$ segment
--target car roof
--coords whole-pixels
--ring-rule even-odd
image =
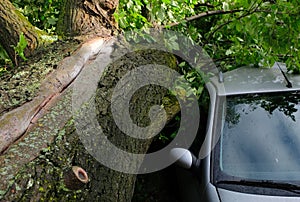
[[[216,92],[219,96],[228,95],[233,95],[253,93],[274,92],[279,92],[300,90],[300,75],[291,74],[286,72],[286,66],[282,63],[277,63],[271,68],[266,68],[244,67],[238,68],[234,70],[223,73],[220,79],[220,76],[211,78],[211,83],[215,86]],[[277,64],[279,64],[287,77],[292,84],[291,88],[287,88],[287,83]]]

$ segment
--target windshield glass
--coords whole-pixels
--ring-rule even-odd
[[[300,92],[289,92],[287,93],[282,93],[256,94],[233,96],[226,97],[226,101],[220,107],[223,111],[222,115],[218,118],[221,125],[219,129],[221,133],[219,142],[214,153],[215,169],[217,180],[228,180],[234,178],[240,179],[269,180],[300,181]]]

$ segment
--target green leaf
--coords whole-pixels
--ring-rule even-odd
[[[227,56],[232,54],[234,52],[232,50],[228,49],[227,51],[226,49],[225,55],[227,55]]]
[[[242,38],[238,37],[236,37],[240,42],[244,42],[244,40]]]
[[[3,190],[0,190],[0,196],[2,196],[8,191]]]
[[[223,2],[223,9],[224,11],[228,11],[229,9],[229,4],[227,2]]]
[[[24,51],[27,46],[27,44],[28,44],[26,39],[23,33],[21,33],[19,37],[19,41],[17,45],[17,46],[14,47],[14,49],[16,53],[17,54],[24,60],[26,61],[27,59],[24,54]]]
[[[19,38],[19,42],[17,46],[19,46],[21,50],[24,50],[26,48],[27,44],[28,44],[26,39],[23,33],[21,33]]]
[[[177,36],[175,35],[171,37],[170,36],[169,40],[165,41],[167,47],[172,50],[179,50],[179,45],[177,41]]]

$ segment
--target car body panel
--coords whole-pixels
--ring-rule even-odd
[[[295,75],[287,73],[286,74],[292,84],[292,88],[286,88],[287,83],[284,77],[279,68],[278,69],[276,65],[272,68],[260,68],[262,69],[247,67],[243,67],[227,72],[223,74],[223,78],[224,82],[219,82],[218,76],[211,79],[212,84],[216,87],[217,92],[219,96],[226,95],[234,95],[250,93],[260,93],[264,92],[264,93],[277,91],[289,91],[297,89],[300,90],[300,75]]]
[[[219,188],[217,188],[221,201],[222,202],[254,202],[252,201],[259,202],[299,202],[300,200],[300,198],[298,197],[293,197],[275,196],[263,195],[253,194],[249,194],[232,191],[227,190]]]

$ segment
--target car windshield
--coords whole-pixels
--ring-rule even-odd
[[[242,179],[282,181],[300,181],[300,92],[286,92],[284,93],[252,94],[233,96],[228,96],[220,108],[222,108],[222,115],[217,119],[222,123],[219,129],[221,135],[214,154],[215,165],[217,165],[216,174],[218,180]]]

